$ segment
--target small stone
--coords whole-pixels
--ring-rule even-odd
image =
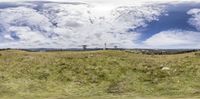
[[[162,70],[170,70],[170,68],[168,67],[163,67]]]

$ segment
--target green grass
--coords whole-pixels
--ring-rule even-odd
[[[9,50],[0,52],[0,99],[74,99],[130,99],[140,97],[146,97],[154,99],[154,97],[159,97],[159,99],[169,99],[177,97],[183,98],[200,97],[200,53],[193,53],[170,55],[146,55],[138,53],[133,53],[121,51],[102,51],[80,52],[29,52]]]

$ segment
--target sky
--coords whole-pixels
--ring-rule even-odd
[[[151,1],[160,2],[175,2],[173,1],[178,2],[176,1],[180,2],[178,1],[182,2],[187,1],[199,1],[197,0],[116,0],[118,1],[114,0],[9,0],[11,1],[5,0],[0,0],[2,2],[9,2],[24,1],[47,1],[62,2],[89,2],[87,3],[95,2],[99,2],[97,3],[102,2],[100,3],[104,2],[102,3],[108,3],[113,2],[111,3],[115,2],[113,1],[121,3],[126,2],[130,2],[128,3],[133,2],[146,2],[144,3],[149,2],[153,2]]]
[[[81,48],[83,44],[93,48],[103,47],[105,42],[109,48],[116,46],[123,48],[162,48],[167,49],[192,48],[200,48],[200,0],[47,0],[33,0],[14,0],[10,1],[4,0],[0,0],[0,48]]]

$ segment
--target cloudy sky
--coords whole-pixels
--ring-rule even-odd
[[[13,0],[8,2],[7,0],[0,0],[0,48],[78,48],[82,45],[87,45],[94,48],[99,47],[103,47],[106,42],[108,47],[112,47],[116,46],[126,48],[196,48],[200,48],[200,1],[196,0],[47,0],[37,0],[32,1],[30,0]]]

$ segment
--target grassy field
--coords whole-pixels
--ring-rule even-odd
[[[198,52],[172,55],[149,55],[120,51],[101,51],[79,52],[30,52],[11,50],[6,51],[0,51],[0,99],[156,99],[163,99],[182,98],[187,99],[196,98],[196,99],[200,98],[200,55]]]

